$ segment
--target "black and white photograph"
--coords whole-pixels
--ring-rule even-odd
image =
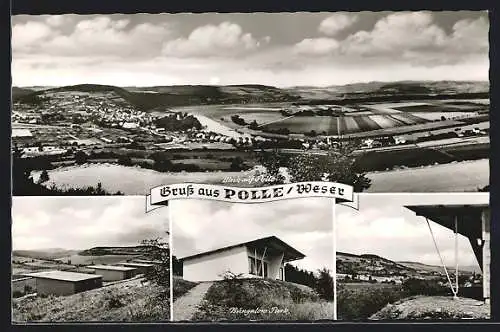
[[[335,309],[334,301],[333,218],[332,200],[323,198],[285,200],[258,204],[231,203],[203,200],[180,200],[170,204],[172,237],[171,241],[172,261],[173,321],[197,322],[244,321],[333,321]]]
[[[13,15],[12,20],[12,84],[13,194],[17,196],[92,195],[143,195],[155,185],[187,182],[257,186],[290,182],[327,180],[352,185],[357,192],[487,192],[489,185],[489,20],[487,11],[433,11],[366,12],[219,13],[54,15]]]
[[[338,320],[482,320],[490,319],[490,219],[489,194],[485,193],[429,194],[359,194],[359,211],[338,204],[336,212],[336,246],[337,250],[336,267]]]
[[[12,212],[12,288],[12,320],[13,324],[100,322],[168,322],[170,318],[170,255],[168,243],[169,235],[168,207],[145,213],[143,196],[116,197],[14,197]]]

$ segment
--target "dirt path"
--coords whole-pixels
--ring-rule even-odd
[[[190,320],[193,316],[197,310],[199,304],[200,304],[208,290],[212,284],[212,282],[202,282],[190,290],[184,295],[176,300],[173,304],[173,321],[181,321]]]

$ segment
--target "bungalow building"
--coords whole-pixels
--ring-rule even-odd
[[[429,221],[433,221],[449,229],[457,234],[460,234],[468,238],[473,250],[478,263],[482,271],[483,279],[483,298],[485,302],[489,302],[490,298],[490,263],[491,259],[490,254],[490,210],[487,196],[485,196],[484,203],[480,202],[472,202],[468,204],[425,205],[417,205],[407,206],[405,207],[415,212],[419,216],[425,217]]]
[[[154,264],[141,263],[133,262],[123,262],[118,264],[125,267],[137,268],[137,274],[144,274],[153,269],[154,268]]]
[[[137,268],[131,267],[122,266],[106,265],[92,265],[87,268],[93,269],[97,275],[98,274],[102,276],[103,281],[115,281],[128,279],[134,277],[137,273]]]
[[[29,277],[19,277],[15,279],[12,280],[12,293],[15,294],[15,293],[20,294],[26,294],[30,292],[34,292],[36,289],[36,279],[28,276]]]
[[[29,277],[35,278],[35,282],[37,294],[42,295],[69,295],[101,287],[103,279],[101,275],[89,274],[64,271],[59,271],[46,271],[28,274]]]
[[[306,256],[275,236],[271,236],[247,242],[237,244],[181,258],[183,265],[183,279],[191,281],[207,281],[220,280],[224,278],[225,273],[230,272],[243,278],[267,278],[281,280],[285,280],[285,272],[284,265],[288,262],[304,258]]]

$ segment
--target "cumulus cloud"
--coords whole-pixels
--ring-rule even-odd
[[[52,31],[50,27],[46,24],[39,22],[33,21],[24,23],[16,24],[12,27],[12,46],[13,52],[20,51],[27,51],[32,48],[45,42],[52,36]]]
[[[366,24],[373,14],[367,13],[340,13],[326,19],[306,15],[312,24],[295,25],[282,14],[273,14],[273,25],[261,24],[259,14],[253,14],[256,18],[246,22],[243,28],[242,14],[218,14],[216,19],[226,23],[214,24],[211,15],[152,15],[148,14],[130,15],[73,15],[13,16],[12,35],[13,57],[12,62],[13,84],[19,86],[42,85],[67,85],[92,82],[97,84],[132,85],[208,84],[210,80],[214,83],[231,84],[257,83],[277,86],[346,84],[361,81],[384,80],[488,80],[488,20],[486,14],[464,13],[445,32],[442,14],[425,12],[400,12],[382,16],[371,28]],[[447,13],[447,23],[453,14]],[[296,13],[299,20],[307,19]]]
[[[144,197],[138,196],[99,198],[81,197],[65,197],[61,198],[49,197],[17,197],[13,198],[12,219],[12,230],[13,248],[19,250],[31,250],[52,248],[85,249],[96,246],[121,246],[138,245],[141,240],[160,237],[167,240],[168,220],[168,210],[164,208],[152,211],[145,215],[144,210]]]
[[[446,40],[446,35],[443,29],[433,23],[432,14],[427,12],[403,12],[391,14],[377,21],[372,31],[360,31],[353,34],[348,37],[343,41],[342,46],[344,52],[365,55],[398,53],[403,50],[423,50],[442,46]]]
[[[65,17],[51,16],[44,21],[21,24],[14,24],[12,36],[13,48],[14,53],[26,53],[35,52],[60,56],[76,56],[95,55],[120,56],[125,57],[137,55],[152,55],[159,54],[162,42],[171,36],[171,27],[165,23],[160,24],[142,23],[129,29],[130,19],[112,19],[107,16],[99,16],[82,20],[73,25],[71,33],[64,34],[58,27],[64,24]]]
[[[335,39],[329,38],[312,38],[308,39],[305,39],[301,41],[294,46],[294,50],[296,54],[311,55],[324,55],[331,54],[335,52],[339,49],[340,44]]]
[[[335,13],[330,16],[321,22],[318,28],[319,32],[323,33],[329,36],[335,36],[340,32],[353,25],[358,19],[357,15],[353,14],[345,13]]]
[[[458,21],[454,24],[452,33],[448,34],[434,22],[432,14],[428,12],[415,12],[409,13],[403,12],[391,14],[379,20],[371,31],[359,31],[347,37],[341,44],[342,52],[349,55],[374,56],[387,56],[395,58],[402,55],[407,59],[412,59],[422,62],[428,61],[453,62],[467,54],[484,54],[488,48],[488,22],[483,16],[475,20],[467,19]]]
[[[219,55],[221,56],[255,50],[261,45],[261,42],[253,37],[251,33],[244,33],[241,27],[237,24],[229,22],[224,22],[218,25],[207,25],[199,27],[192,31],[187,38],[180,38],[166,42],[163,46],[163,54],[173,56],[202,56]],[[270,37],[266,36],[262,41],[266,43],[270,41]]]
[[[68,16],[62,15],[51,15],[47,17],[45,21],[49,26],[54,27],[60,27],[67,23],[69,19]]]
[[[453,32],[449,41],[449,46],[458,52],[476,53],[474,52],[485,53],[488,51],[489,45],[488,35],[489,27],[489,21],[484,17],[480,17],[474,20],[468,19],[461,20],[455,23],[453,27]]]

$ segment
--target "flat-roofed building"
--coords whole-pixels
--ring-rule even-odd
[[[45,271],[41,272],[26,274],[28,276],[36,279],[35,284],[37,293],[43,295],[69,295],[97,288],[101,287],[103,279],[101,275],[80,273],[63,271]]]
[[[123,262],[118,264],[122,266],[136,268],[137,270],[137,274],[144,274],[153,269],[154,265],[154,264],[143,263],[131,262]]]
[[[157,260],[138,259],[135,259],[131,262],[137,263],[141,263],[157,265],[162,265],[163,263],[161,261]]]
[[[12,293],[15,294],[19,294],[21,295],[36,291],[36,279],[32,277],[27,276],[25,277],[18,277],[12,280]]]
[[[134,277],[137,273],[138,269],[133,267],[120,266],[110,265],[92,265],[86,267],[94,270],[96,274],[102,275],[103,281],[115,281],[128,279]]]

